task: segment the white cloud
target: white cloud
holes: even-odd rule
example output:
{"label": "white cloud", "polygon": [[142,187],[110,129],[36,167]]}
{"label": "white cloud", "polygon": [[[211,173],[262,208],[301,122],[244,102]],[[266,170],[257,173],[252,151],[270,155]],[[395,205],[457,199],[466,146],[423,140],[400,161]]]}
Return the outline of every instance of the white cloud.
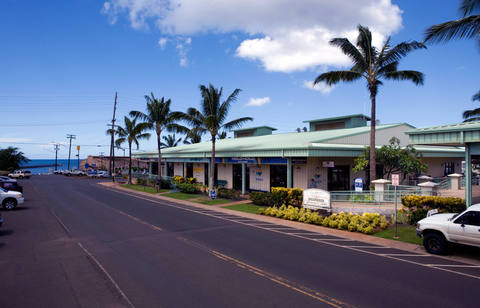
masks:
{"label": "white cloud", "polygon": [[313,81],[304,81],[303,86],[305,88],[307,88],[313,90],[318,91],[325,95],[329,94],[329,93],[333,90],[334,86],[329,86],[322,82],[315,85],[314,85]]}
{"label": "white cloud", "polygon": [[261,98],[250,98],[249,102],[244,106],[262,106],[270,102],[270,97],[265,97]]}
{"label": "white cloud", "polygon": [[241,42],[236,51],[236,56],[247,59],[259,61],[266,70],[286,72],[299,71],[314,68],[321,65],[344,66],[349,64],[349,60],[336,48],[329,45],[329,40],[335,37],[347,37],[353,41],[356,36],[356,25],[361,24],[367,26],[372,30],[375,44],[379,44],[387,36],[401,28],[401,9],[389,0],[293,0],[245,0],[239,1],[219,0],[109,0],[105,2],[103,11],[109,15],[111,21],[115,22],[119,14],[126,12],[133,28],[146,28],[150,20],[165,34],[187,36],[209,32],[218,33],[241,32],[250,36]]}
{"label": "white cloud", "polygon": [[30,142],[31,140],[32,139],[24,138],[14,138],[0,137],[0,142],[3,143],[17,143]]}
{"label": "white cloud", "polygon": [[169,40],[165,37],[163,37],[159,39],[158,43],[159,45],[162,50],[165,49],[166,45],[168,41]]}
{"label": "white cloud", "polygon": [[188,58],[187,56],[189,51],[191,47],[191,43],[192,41],[190,37],[186,37],[188,38],[178,38],[176,48],[178,52],[180,58],[179,65],[183,67],[189,66],[188,65]]}

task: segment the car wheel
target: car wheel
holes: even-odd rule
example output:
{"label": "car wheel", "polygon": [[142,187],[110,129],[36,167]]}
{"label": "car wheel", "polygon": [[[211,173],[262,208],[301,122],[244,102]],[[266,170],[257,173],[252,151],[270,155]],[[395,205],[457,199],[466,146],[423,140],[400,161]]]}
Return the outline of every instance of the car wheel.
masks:
{"label": "car wheel", "polygon": [[436,233],[428,233],[423,236],[425,237],[424,238],[423,243],[425,248],[429,253],[441,255],[446,254],[447,250],[447,242],[444,237],[443,235]]}
{"label": "car wheel", "polygon": [[18,177],[21,179],[23,179],[23,176]]}
{"label": "car wheel", "polygon": [[17,205],[17,201],[14,199],[5,199],[3,203],[3,208],[6,210],[10,210],[14,209]]}

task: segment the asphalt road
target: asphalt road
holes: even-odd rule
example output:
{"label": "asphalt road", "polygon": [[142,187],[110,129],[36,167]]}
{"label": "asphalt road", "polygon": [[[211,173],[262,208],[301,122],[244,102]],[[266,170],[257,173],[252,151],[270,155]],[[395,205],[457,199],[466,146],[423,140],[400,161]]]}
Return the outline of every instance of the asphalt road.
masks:
{"label": "asphalt road", "polygon": [[0,307],[325,307],[401,307],[412,306],[435,307],[479,307],[480,269],[448,262],[435,267],[423,266],[419,260],[425,263],[437,263],[443,260],[422,256],[415,259],[405,252],[390,252],[390,257],[378,252],[380,247],[365,248],[343,247],[340,240],[319,235],[320,241],[312,240],[315,235],[232,216],[138,196],[133,193],[118,192],[99,186],[94,180],[51,176],[38,176],[23,181],[26,203],[13,212],[2,211],[5,223],[0,232]]}

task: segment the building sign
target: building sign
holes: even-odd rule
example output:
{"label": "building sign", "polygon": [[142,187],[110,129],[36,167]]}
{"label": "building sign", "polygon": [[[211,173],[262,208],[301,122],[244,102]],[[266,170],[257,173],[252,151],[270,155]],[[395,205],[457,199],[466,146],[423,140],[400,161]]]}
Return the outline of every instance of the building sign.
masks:
{"label": "building sign", "polygon": [[399,174],[392,174],[392,185],[395,186],[399,186],[399,178],[400,178]]}
{"label": "building sign", "polygon": [[254,158],[228,158],[226,161],[229,163],[242,164],[240,163],[254,164],[256,163],[256,159]]}
{"label": "building sign", "polygon": [[323,161],[322,164],[323,167],[326,168],[331,168],[335,167],[334,161]]}
{"label": "building sign", "polygon": [[354,181],[354,185],[356,193],[357,192],[362,192],[363,190],[363,178],[357,178]]}
{"label": "building sign", "polygon": [[305,164],[307,163],[307,159],[305,158],[292,158],[292,164]]}
{"label": "building sign", "polygon": [[327,191],[319,189],[307,189],[303,191],[303,207],[308,209],[315,210],[331,210],[330,197],[330,193]]}

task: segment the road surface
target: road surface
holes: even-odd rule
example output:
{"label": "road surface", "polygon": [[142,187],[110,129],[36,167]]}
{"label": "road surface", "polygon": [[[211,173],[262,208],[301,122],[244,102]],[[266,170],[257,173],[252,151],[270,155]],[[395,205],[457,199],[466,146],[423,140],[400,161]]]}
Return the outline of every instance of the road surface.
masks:
{"label": "road surface", "polygon": [[479,307],[480,268],[431,256],[417,255],[406,252],[294,229],[137,195],[113,190],[100,186],[95,180],[57,176],[35,176],[29,180],[22,180],[26,202],[15,211],[2,211],[5,223],[0,230],[0,307],[407,307]]}

